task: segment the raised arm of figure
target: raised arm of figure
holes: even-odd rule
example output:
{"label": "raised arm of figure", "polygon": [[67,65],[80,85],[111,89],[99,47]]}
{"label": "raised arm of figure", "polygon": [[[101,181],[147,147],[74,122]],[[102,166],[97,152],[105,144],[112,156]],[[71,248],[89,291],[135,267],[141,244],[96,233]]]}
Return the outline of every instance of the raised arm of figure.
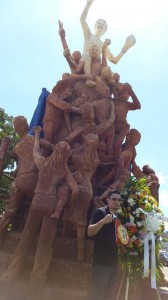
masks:
{"label": "raised arm of figure", "polygon": [[87,0],[87,2],[84,8],[80,18],[80,21],[83,29],[84,35],[87,39],[88,36],[90,36],[90,29],[86,21],[86,20],[88,13],[89,9],[91,5],[94,0]]}
{"label": "raised arm of figure", "polygon": [[141,105],[131,86],[129,83],[125,83],[127,90],[128,93],[131,97],[133,101],[134,102],[128,102],[129,110],[132,110],[141,109]]}
{"label": "raised arm of figure", "polygon": [[111,40],[110,39],[106,39],[103,44],[102,51],[102,68],[107,66],[106,52],[106,48],[111,44]]}
{"label": "raised arm of figure", "polygon": [[33,154],[35,163],[38,168],[39,168],[40,165],[42,161],[46,160],[45,159],[42,155],[40,149],[40,136],[39,138],[40,133],[42,130],[43,129],[39,126],[37,126],[33,128],[34,134],[35,132],[34,145]]}
{"label": "raised arm of figure", "polygon": [[69,48],[64,48],[64,50],[63,54],[67,61],[71,69],[76,69],[77,67],[77,66],[73,59],[72,58]]}
{"label": "raised arm of figure", "polygon": [[68,47],[65,37],[65,31],[63,27],[63,23],[59,20],[58,22],[59,26],[59,33],[63,47],[63,49],[69,48]]}
{"label": "raised arm of figure", "polygon": [[115,64],[119,63],[118,62],[122,57],[128,50],[130,48],[135,45],[136,41],[135,37],[132,35],[131,35],[127,37],[124,45],[121,51],[116,57],[111,53],[109,48],[106,48],[106,56],[108,60]]}

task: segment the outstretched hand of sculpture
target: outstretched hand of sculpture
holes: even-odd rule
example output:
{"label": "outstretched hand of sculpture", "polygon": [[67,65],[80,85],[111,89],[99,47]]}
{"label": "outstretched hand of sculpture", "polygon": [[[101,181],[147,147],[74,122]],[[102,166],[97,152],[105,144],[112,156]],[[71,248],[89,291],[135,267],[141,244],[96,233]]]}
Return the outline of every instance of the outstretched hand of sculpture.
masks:
{"label": "outstretched hand of sculpture", "polygon": [[[91,64],[90,59],[88,54],[90,49],[93,44],[97,46],[102,50],[103,43],[100,38],[106,31],[107,29],[107,24],[105,20],[101,19],[97,20],[95,26],[95,34],[92,33],[86,21],[89,9],[94,0],[88,0],[84,8],[80,18],[81,24],[83,29],[84,39],[84,48],[83,55],[81,59],[82,60],[84,60],[85,64],[84,69],[86,74],[89,74],[91,69]],[[126,39],[125,43],[121,51],[116,57],[111,53],[109,48],[107,46],[106,51],[106,56],[108,60],[115,64],[119,63],[118,62],[127,51],[127,50],[135,44],[136,40],[134,36],[130,34]]]}
{"label": "outstretched hand of sculpture", "polygon": [[65,31],[63,27],[63,23],[59,20],[58,22],[59,26],[59,34],[61,38],[61,39],[65,39]]}

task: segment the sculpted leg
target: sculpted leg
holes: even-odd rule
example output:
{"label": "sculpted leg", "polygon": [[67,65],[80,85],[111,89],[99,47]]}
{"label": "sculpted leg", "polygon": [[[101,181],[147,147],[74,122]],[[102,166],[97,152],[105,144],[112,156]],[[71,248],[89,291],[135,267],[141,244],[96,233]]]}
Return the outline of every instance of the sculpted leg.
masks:
{"label": "sculpted leg", "polygon": [[11,222],[13,218],[16,214],[20,205],[20,203],[22,196],[23,196],[21,192],[14,188],[12,188],[11,193],[11,195],[5,208],[5,212],[2,217],[0,223],[0,248],[2,247],[4,240],[5,239],[8,227]]}
{"label": "sculpted leg", "polygon": [[47,273],[49,265],[51,260],[52,252],[52,248],[55,236],[56,230],[57,220],[53,218],[51,218],[49,214],[48,216],[44,216],[43,219],[39,237],[38,242],[36,254],[35,261],[33,269],[31,273],[31,281],[41,282],[45,282],[47,278]]}
{"label": "sculpted leg", "polygon": [[121,151],[121,147],[124,139],[128,133],[130,128],[130,126],[127,122],[126,124],[124,124],[118,134],[115,136],[114,141],[113,151],[113,155],[118,156],[119,156],[119,155]]}
{"label": "sculpted leg", "polygon": [[31,245],[38,230],[40,226],[41,220],[41,214],[35,210],[31,210],[33,211],[30,211],[22,234],[20,242],[17,248],[12,261],[7,270],[4,274],[2,278],[2,279],[10,281],[16,278],[17,277],[20,270]]}
{"label": "sculpted leg", "polygon": [[86,228],[85,226],[81,226],[77,225],[77,235],[78,251],[78,260],[79,262],[83,262],[84,260],[84,240],[85,236]]}

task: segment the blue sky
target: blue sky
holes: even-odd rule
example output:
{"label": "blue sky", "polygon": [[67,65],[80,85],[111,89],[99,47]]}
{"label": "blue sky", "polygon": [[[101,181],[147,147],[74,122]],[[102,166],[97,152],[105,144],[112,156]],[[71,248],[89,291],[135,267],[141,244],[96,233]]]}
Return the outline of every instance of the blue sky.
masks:
{"label": "blue sky", "polygon": [[[109,64],[114,72],[118,72],[121,77],[121,82],[129,82],[141,103],[142,110],[128,113],[128,121],[132,128],[138,129],[142,136],[141,141],[137,148],[137,163],[141,168],[145,164],[149,164],[156,172],[160,179],[160,207],[168,218],[168,164],[167,160],[168,146],[166,130],[167,126],[168,76],[168,65],[167,61],[168,47],[168,20],[167,16],[168,6],[167,0],[143,0],[139,1],[133,0],[118,0],[116,4],[109,0],[95,0],[90,9],[88,17],[88,22],[92,31],[94,31],[94,24],[97,18],[104,18],[108,24],[108,29],[103,39],[111,38],[110,50],[116,56],[120,51],[128,34],[134,34],[136,38],[136,45],[128,51],[117,65]],[[22,114],[30,121],[43,86],[50,91],[57,81],[61,79],[62,73],[70,71],[62,53],[62,48],[58,31],[58,19],[63,22],[70,51],[78,50],[82,51],[83,37],[79,19],[86,0],[35,0],[0,0],[0,34],[1,38],[0,55],[0,64],[1,68],[0,77],[0,104],[8,114],[14,116]]]}

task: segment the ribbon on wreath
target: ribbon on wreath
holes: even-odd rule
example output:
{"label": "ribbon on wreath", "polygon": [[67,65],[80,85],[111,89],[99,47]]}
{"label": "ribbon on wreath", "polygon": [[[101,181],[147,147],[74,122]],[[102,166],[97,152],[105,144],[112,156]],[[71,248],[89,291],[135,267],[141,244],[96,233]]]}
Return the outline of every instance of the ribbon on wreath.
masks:
{"label": "ribbon on wreath", "polygon": [[154,233],[159,229],[162,222],[162,220],[160,220],[155,216],[154,215],[152,216],[146,212],[144,210],[140,209],[145,215],[145,223],[146,235],[144,239],[144,278],[149,276],[149,251],[150,253],[149,245],[149,241],[151,241],[151,288],[157,289],[156,288],[156,275],[155,271],[156,267],[155,246],[155,238]]}

